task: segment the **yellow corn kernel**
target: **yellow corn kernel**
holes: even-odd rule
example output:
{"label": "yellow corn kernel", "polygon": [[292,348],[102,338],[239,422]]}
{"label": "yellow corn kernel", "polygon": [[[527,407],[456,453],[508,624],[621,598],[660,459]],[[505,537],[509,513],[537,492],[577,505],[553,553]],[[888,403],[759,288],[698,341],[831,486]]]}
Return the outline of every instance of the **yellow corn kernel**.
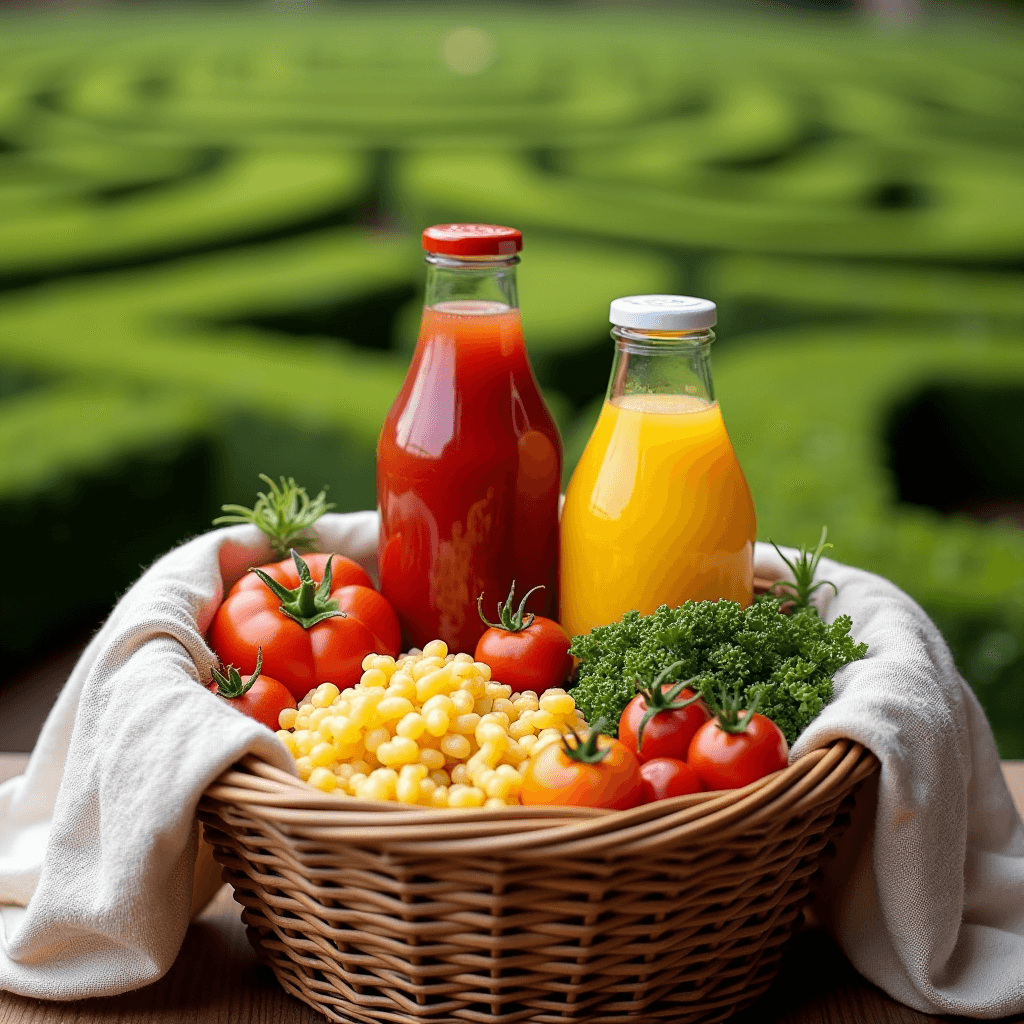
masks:
{"label": "yellow corn kernel", "polygon": [[513,787],[512,792],[517,795],[522,785],[522,776],[518,770],[510,765],[506,764],[500,764],[495,770],[495,776],[508,780]]}
{"label": "yellow corn kernel", "polygon": [[441,694],[447,695],[452,688],[453,681],[449,669],[446,667],[419,677],[416,683],[416,699],[425,704],[431,697]]}
{"label": "yellow corn kernel", "polygon": [[516,739],[522,750],[525,751],[528,757],[532,756],[535,746],[538,741],[538,737],[533,734],[529,734]]}
{"label": "yellow corn kernel", "polygon": [[413,677],[417,681],[423,677],[444,666],[443,659],[423,656],[412,665],[411,673]]}
{"label": "yellow corn kernel", "polygon": [[456,734],[450,734],[442,739],[440,746],[440,751],[448,758],[461,760],[469,756],[471,751],[469,740],[464,736]]}
{"label": "yellow corn kernel", "polygon": [[479,757],[486,763],[488,767],[496,768],[502,757],[507,749],[507,738],[504,742],[491,740],[481,744],[480,749],[475,756]]}
{"label": "yellow corn kernel", "polygon": [[414,706],[410,700],[400,697],[385,697],[377,706],[371,723],[373,727],[378,727],[388,722],[396,721],[415,710]]}
{"label": "yellow corn kernel", "polygon": [[499,723],[483,718],[479,723],[474,731],[474,735],[478,743],[482,746],[487,742],[494,742],[507,745],[508,739],[508,734],[505,728]]}
{"label": "yellow corn kernel", "polygon": [[367,732],[364,738],[364,743],[367,750],[374,753],[381,744],[390,740],[391,736],[389,730],[383,727],[378,727],[372,729]]}
{"label": "yellow corn kernel", "polygon": [[502,760],[512,766],[517,768],[522,762],[528,759],[529,755],[526,749],[517,741],[509,738]]}
{"label": "yellow corn kernel", "polygon": [[488,695],[495,699],[510,699],[512,695],[513,691],[511,686],[507,684],[497,683],[491,683],[498,687],[493,693],[488,691]]}
{"label": "yellow corn kernel", "polygon": [[452,706],[454,714],[458,715],[472,713],[475,700],[472,694],[465,690],[460,688],[451,692],[449,696]]}
{"label": "yellow corn kernel", "polygon": [[334,765],[332,770],[338,779],[347,781],[356,773],[352,763],[347,762]]}
{"label": "yellow corn kernel", "polygon": [[575,710],[575,704],[573,698],[565,693],[557,693],[548,690],[539,700],[540,710],[548,712],[553,715],[571,715]]}
{"label": "yellow corn kernel", "polygon": [[361,758],[356,758],[350,762],[348,766],[351,770],[350,778],[354,775],[360,773],[368,775],[372,769],[370,765],[364,760]]}
{"label": "yellow corn kernel", "polygon": [[324,682],[317,688],[313,703],[315,707],[329,707],[340,694],[340,689],[333,682]]}
{"label": "yellow corn kernel", "polygon": [[466,764],[460,764],[453,765],[450,772],[451,785],[460,784],[464,785],[470,782],[470,774]]}
{"label": "yellow corn kernel", "polygon": [[452,786],[448,793],[448,807],[482,807],[486,799],[484,792],[475,786]]}
{"label": "yellow corn kernel", "polygon": [[474,673],[473,675],[463,678],[459,684],[459,688],[472,694],[475,701],[483,697],[486,684],[482,677]]}
{"label": "yellow corn kernel", "polygon": [[369,769],[365,772],[354,772],[348,779],[349,791],[356,795],[358,790],[367,779],[369,775]]}
{"label": "yellow corn kernel", "polygon": [[459,715],[451,721],[450,726],[451,730],[457,733],[472,736],[481,720],[481,716],[473,712],[469,712],[471,713]]}
{"label": "yellow corn kernel", "polygon": [[458,661],[458,656],[455,661],[450,664],[450,670],[454,679],[461,681],[468,678],[477,678],[477,672],[475,667],[472,662]]}
{"label": "yellow corn kernel", "polygon": [[396,800],[401,803],[412,805],[417,803],[420,795],[419,784],[418,780],[400,778],[396,785]]}
{"label": "yellow corn kernel", "polygon": [[385,801],[391,799],[393,791],[383,780],[375,779],[369,776],[358,788],[356,794],[360,799],[375,800],[381,800]]}
{"label": "yellow corn kernel", "polygon": [[518,716],[518,712],[510,699],[502,697],[499,697],[493,700],[492,707],[492,713],[500,713],[505,715],[509,723],[515,721]]}
{"label": "yellow corn kernel", "polygon": [[438,693],[428,698],[422,705],[422,713],[426,714],[433,710],[438,709],[442,710],[451,717],[454,707],[450,694]]}
{"label": "yellow corn kernel", "polygon": [[508,729],[508,735],[516,740],[520,740],[529,735],[533,735],[533,727],[529,717],[517,719],[511,723]]}
{"label": "yellow corn kernel", "polygon": [[482,716],[482,721],[499,724],[503,731],[506,731],[510,724],[510,719],[504,712],[496,711],[492,710]]}
{"label": "yellow corn kernel", "polygon": [[514,795],[513,784],[508,778],[500,776],[495,771],[491,777],[487,779],[482,788],[488,797],[506,799]]}
{"label": "yellow corn kernel", "polygon": [[486,697],[478,697],[475,702],[473,710],[478,714],[483,715],[491,712],[493,704],[492,698]]}
{"label": "yellow corn kernel", "polygon": [[296,745],[300,755],[306,755],[310,753],[316,741],[315,734],[307,729],[298,730],[293,734]]}
{"label": "yellow corn kernel", "polygon": [[307,781],[311,785],[325,792],[331,792],[337,787],[337,780],[333,772],[327,768],[323,767],[317,767],[312,770]]}
{"label": "yellow corn kernel", "polygon": [[485,683],[491,680],[491,671],[490,666],[483,662],[475,661],[474,665],[478,673],[483,679]]}
{"label": "yellow corn kernel", "polygon": [[362,686],[367,688],[382,687],[386,687],[388,683],[388,679],[383,672],[376,668],[370,668],[362,673],[359,681]]}
{"label": "yellow corn kernel", "polygon": [[440,785],[430,794],[430,805],[435,808],[448,808],[448,798],[449,788],[444,785]]}
{"label": "yellow corn kernel", "polygon": [[296,768],[300,778],[304,781],[308,781],[314,767],[308,756],[301,756],[295,760]]}
{"label": "yellow corn kernel", "polygon": [[455,655],[454,660],[456,663],[473,665],[473,659],[472,655],[463,652]]}
{"label": "yellow corn kernel", "polygon": [[278,724],[281,729],[290,729],[294,727],[296,719],[298,715],[298,711],[293,708],[284,708],[279,714]]}
{"label": "yellow corn kernel", "polygon": [[428,776],[428,769],[424,765],[417,763],[410,763],[403,766],[399,771],[399,778],[413,778],[418,781]]}
{"label": "yellow corn kernel", "polygon": [[365,656],[361,663],[361,668],[365,671],[373,667],[374,660],[377,656],[373,651]]}
{"label": "yellow corn kernel", "polygon": [[433,792],[438,788],[437,783],[427,776],[426,778],[420,780],[418,784],[418,794],[417,803],[428,806],[430,805]]}
{"label": "yellow corn kernel", "polygon": [[402,737],[395,737],[392,741],[381,743],[375,751],[377,757],[381,764],[388,767],[412,764],[419,759],[419,748],[414,740]]}
{"label": "yellow corn kernel", "polygon": [[539,709],[533,713],[531,722],[535,729],[539,732],[555,726],[556,722],[554,715],[549,711],[543,709]]}
{"label": "yellow corn kernel", "polygon": [[505,799],[493,797],[489,797],[485,801],[483,805],[486,808],[503,808],[509,806],[509,801]]}
{"label": "yellow corn kernel", "polygon": [[473,785],[486,791],[487,784],[494,778],[498,777],[494,769],[490,768],[485,765],[479,765],[470,774]]}
{"label": "yellow corn kernel", "polygon": [[419,761],[431,770],[443,769],[446,762],[445,756],[439,749],[421,748],[419,754]]}
{"label": "yellow corn kernel", "polygon": [[538,738],[546,740],[560,740],[563,734],[562,731],[554,727],[542,729],[538,734]]}
{"label": "yellow corn kernel", "polygon": [[309,715],[300,713],[297,716],[293,727],[296,731],[309,728]]}
{"label": "yellow corn kernel", "polygon": [[318,729],[323,720],[333,713],[330,708],[329,706],[318,707],[308,716],[309,720],[309,727],[312,731]]}
{"label": "yellow corn kernel", "polygon": [[491,698],[493,700],[505,696],[504,692],[501,688],[501,684],[491,681],[485,682],[484,696]]}
{"label": "yellow corn kernel", "polygon": [[386,695],[389,697],[400,697],[412,700],[416,697],[416,683],[409,674],[404,673],[396,673],[389,682]]}
{"label": "yellow corn kernel", "polygon": [[425,715],[426,728],[428,733],[435,737],[443,737],[448,732],[449,726],[449,717],[447,713],[440,709],[434,709]]}
{"label": "yellow corn kernel", "polygon": [[396,663],[394,658],[388,655],[377,655],[372,661],[370,667],[382,671],[388,678],[395,671]]}
{"label": "yellow corn kernel", "polygon": [[277,737],[286,747],[294,758],[299,755],[297,744],[295,743],[294,734],[286,729],[282,729],[276,732]]}
{"label": "yellow corn kernel", "polygon": [[437,657],[443,659],[448,655],[449,651],[446,643],[440,639],[436,639],[427,643],[422,651],[426,657]]}
{"label": "yellow corn kernel", "polygon": [[448,772],[444,770],[430,770],[428,777],[431,779],[440,787],[447,787],[451,785],[452,780]]}
{"label": "yellow corn kernel", "polygon": [[413,711],[403,716],[398,722],[396,728],[396,734],[402,737],[417,740],[424,732],[426,728],[426,721],[420,713]]}
{"label": "yellow corn kernel", "polygon": [[328,720],[333,741],[337,745],[351,745],[359,742],[362,737],[362,729],[348,718],[340,715]]}
{"label": "yellow corn kernel", "polygon": [[336,759],[335,750],[331,743],[322,742],[315,745],[309,753],[309,757],[312,765],[317,767],[327,765],[333,763]]}

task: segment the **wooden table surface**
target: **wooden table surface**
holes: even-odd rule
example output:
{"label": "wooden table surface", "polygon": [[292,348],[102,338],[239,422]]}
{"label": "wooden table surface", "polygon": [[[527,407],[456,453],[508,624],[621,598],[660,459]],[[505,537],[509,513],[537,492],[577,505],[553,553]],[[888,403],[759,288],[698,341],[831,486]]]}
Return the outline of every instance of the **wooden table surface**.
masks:
{"label": "wooden table surface", "polygon": [[[259,966],[246,938],[230,888],[225,886],[190,928],[176,962],[166,977],[146,988],[123,996],[66,1003],[52,1003],[0,993],[0,1024],[248,1024],[323,1024],[325,1018],[282,991],[269,970]],[[731,1020],[731,1024],[919,1024],[967,1020],[919,1013],[900,1005],[858,975],[824,932],[809,930],[797,936],[787,950],[780,975],[770,991],[753,1007]],[[1017,805],[1024,813],[1024,761],[1004,765]],[[18,773],[28,758],[23,754],[0,754],[0,781]],[[1003,1019],[1005,1024],[1024,1024],[1024,1016]]]}

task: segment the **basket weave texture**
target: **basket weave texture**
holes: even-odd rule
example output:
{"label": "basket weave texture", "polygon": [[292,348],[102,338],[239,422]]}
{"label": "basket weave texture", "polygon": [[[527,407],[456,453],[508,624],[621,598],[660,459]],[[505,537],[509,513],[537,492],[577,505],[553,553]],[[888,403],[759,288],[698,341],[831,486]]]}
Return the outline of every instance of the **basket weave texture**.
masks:
{"label": "basket weave texture", "polygon": [[859,745],[842,739],[741,790],[678,797],[626,811],[528,807],[462,810],[433,810],[329,796],[251,757],[211,785],[199,807],[207,836],[243,909],[250,940],[286,990],[337,1022],[535,1024],[720,1021],[751,1003],[770,986],[826,847],[844,827],[857,785],[878,768],[874,756]]}

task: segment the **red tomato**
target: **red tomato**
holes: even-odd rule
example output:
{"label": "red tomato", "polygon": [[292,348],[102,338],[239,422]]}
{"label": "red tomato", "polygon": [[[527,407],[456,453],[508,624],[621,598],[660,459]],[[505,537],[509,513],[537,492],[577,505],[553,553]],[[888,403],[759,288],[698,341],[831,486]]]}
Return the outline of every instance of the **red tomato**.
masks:
{"label": "red tomato", "polygon": [[523,780],[520,801],[525,805],[549,805],[628,809],[641,803],[642,787],[639,764],[630,750],[617,740],[592,732],[587,741],[578,745],[573,752],[595,760],[574,760],[560,743],[552,743],[531,760]]}
{"label": "red tomato", "polygon": [[625,708],[619,722],[618,737],[644,762],[657,758],[672,758],[685,759],[691,739],[698,729],[712,717],[703,699],[698,699],[684,706],[679,706],[682,702],[691,700],[696,694],[687,688],[678,689],[679,683],[660,683],[660,700],[654,703],[663,705],[666,710],[657,710],[644,724],[643,720],[650,708],[649,700],[655,689],[638,693]]}
{"label": "red tomato", "polygon": [[640,767],[643,792],[642,802],[647,803],[659,800],[701,792],[704,787],[698,775],[685,761],[667,757],[660,757],[645,761]]}
{"label": "red tomato", "polygon": [[255,673],[244,680],[235,667],[229,664],[226,677],[215,669],[212,673],[214,679],[206,686],[212,692],[229,701],[232,707],[275,731],[279,729],[279,715],[282,710],[296,707],[296,701],[288,689],[276,679],[259,674],[262,667],[262,651],[258,649]]}
{"label": "red tomato", "polygon": [[[287,590],[295,582],[293,598],[304,588],[302,615],[309,615],[304,625],[282,610],[283,599],[254,572],[242,578],[230,592],[216,613],[207,638],[222,662],[237,665],[242,672],[254,673],[258,649],[262,644],[267,674],[283,683],[298,701],[321,682],[329,681],[341,688],[353,686],[361,677],[363,657],[372,652],[394,655],[398,653],[354,612],[317,619],[327,601],[339,601],[338,588],[332,583],[329,596],[318,592],[328,560],[339,563],[342,580],[370,582],[364,571],[349,559],[324,554],[309,556],[309,581],[302,582],[298,562],[281,562],[259,569]],[[381,629],[379,618],[373,623]]]}
{"label": "red tomato", "polygon": [[719,718],[714,718],[699,729],[690,743],[687,760],[709,790],[733,789],[745,786],[773,772],[786,767],[788,762],[788,745],[784,735],[775,723],[761,714],[753,713],[741,731],[730,731],[722,728]]}
{"label": "red tomato", "polygon": [[532,690],[541,693],[546,689],[559,686],[567,677],[574,663],[568,652],[570,641],[562,627],[554,620],[529,614],[524,618],[523,611],[530,594],[544,587],[537,587],[527,593],[514,615],[511,608],[515,589],[514,583],[504,606],[499,605],[499,624],[492,624],[485,618],[482,609],[483,594],[478,600],[478,609],[481,619],[489,626],[476,645],[474,659],[490,666],[492,680],[511,686],[513,692]]}
{"label": "red tomato", "polygon": [[381,645],[381,652],[397,657],[401,650],[401,628],[397,614],[388,600],[377,591],[368,586],[358,585],[345,585],[333,590],[332,598],[338,601],[339,610],[360,620],[368,626]]}

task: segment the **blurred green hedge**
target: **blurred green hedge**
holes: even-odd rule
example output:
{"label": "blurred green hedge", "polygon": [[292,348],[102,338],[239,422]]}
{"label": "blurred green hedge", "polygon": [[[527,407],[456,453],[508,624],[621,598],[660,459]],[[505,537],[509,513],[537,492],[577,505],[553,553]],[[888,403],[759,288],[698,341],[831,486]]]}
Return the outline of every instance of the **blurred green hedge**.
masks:
{"label": "blurred green hedge", "polygon": [[521,304],[534,366],[566,437],[567,475],[588,438],[608,375],[607,302],[618,294],[672,290],[712,296],[721,306],[715,370],[728,423],[755,494],[761,538],[810,542],[826,522],[840,558],[891,576],[937,619],[990,714],[1005,757],[1024,755],[1024,531],[1007,521],[980,521],[1024,501],[1014,459],[1024,448],[1024,417],[1014,416],[1024,354],[1024,85],[1019,24],[890,35],[780,14],[760,20],[636,10],[625,13],[456,8],[397,11],[205,9],[171,12],[6,13],[0,17],[0,510],[17,579],[33,576],[40,562],[86,564],[85,580],[50,617],[10,594],[2,599],[0,649],[13,666],[100,617],[146,563],[211,520],[221,502],[249,499],[259,470],[327,485],[341,510],[373,505],[375,435],[404,375],[419,316],[419,229],[437,220],[498,220],[524,228]]}

